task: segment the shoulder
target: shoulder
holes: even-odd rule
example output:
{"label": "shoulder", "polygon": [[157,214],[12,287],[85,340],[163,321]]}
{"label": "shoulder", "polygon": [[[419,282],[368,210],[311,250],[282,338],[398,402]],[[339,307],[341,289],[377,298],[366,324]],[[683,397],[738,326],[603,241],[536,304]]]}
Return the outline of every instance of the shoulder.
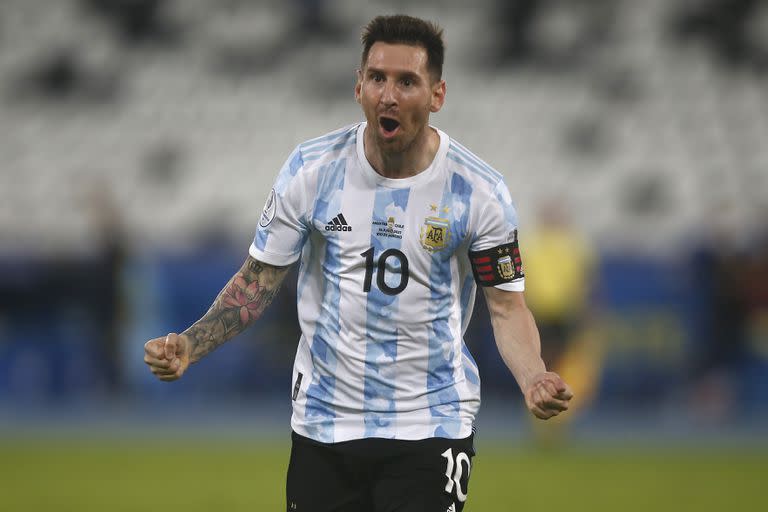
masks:
{"label": "shoulder", "polygon": [[306,185],[313,183],[317,178],[317,172],[331,161],[338,160],[346,156],[346,152],[353,151],[355,146],[358,124],[347,126],[321,136],[305,141],[296,146],[285,163],[278,176],[275,187],[277,193],[279,194],[288,188],[290,184],[302,183]]}
{"label": "shoulder", "polygon": [[354,152],[358,129],[361,123],[355,123],[341,128],[321,136],[305,141],[298,145],[295,151],[304,165],[309,165],[315,162],[322,161],[326,161],[343,157],[350,149]]}
{"label": "shoulder", "polygon": [[449,167],[452,172],[460,176],[474,185],[479,190],[483,190],[492,195],[498,185],[503,182],[503,175],[474,153],[454,139],[449,137],[449,144],[446,159]]}

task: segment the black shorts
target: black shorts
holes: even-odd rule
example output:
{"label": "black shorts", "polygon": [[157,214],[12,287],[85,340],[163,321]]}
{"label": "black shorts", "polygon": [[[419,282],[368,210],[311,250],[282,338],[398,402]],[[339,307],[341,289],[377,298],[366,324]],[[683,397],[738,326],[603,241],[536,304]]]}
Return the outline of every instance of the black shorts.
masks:
{"label": "black shorts", "polygon": [[415,441],[380,439],[363,439],[330,444],[321,443],[294,433],[286,486],[287,512],[460,512],[467,498],[471,461],[475,454],[472,435],[463,439],[433,438]]}

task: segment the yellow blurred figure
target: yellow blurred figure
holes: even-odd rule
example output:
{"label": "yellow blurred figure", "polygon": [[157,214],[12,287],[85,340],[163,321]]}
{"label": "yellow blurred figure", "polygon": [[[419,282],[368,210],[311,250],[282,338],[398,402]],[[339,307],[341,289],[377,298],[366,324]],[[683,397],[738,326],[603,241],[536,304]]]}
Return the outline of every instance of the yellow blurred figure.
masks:
{"label": "yellow blurred figure", "polygon": [[529,235],[525,240],[526,274],[526,299],[538,321],[563,322],[571,322],[582,315],[586,309],[588,296],[591,285],[591,273],[593,261],[593,254],[586,242],[575,233],[564,226],[552,225],[543,225],[540,230]]}
{"label": "yellow blurred figure", "polygon": [[599,377],[602,357],[597,332],[590,325],[591,306],[590,295],[594,285],[594,272],[596,257],[589,241],[571,226],[561,204],[553,201],[545,204],[540,210],[538,226],[521,241],[524,249],[523,257],[526,264],[526,300],[537,321],[541,335],[542,355],[547,367],[563,376],[571,384],[574,395],[569,413],[534,426],[537,439],[544,444],[551,444],[561,440],[565,434],[565,425],[571,422],[579,410],[589,403],[594,395]]}

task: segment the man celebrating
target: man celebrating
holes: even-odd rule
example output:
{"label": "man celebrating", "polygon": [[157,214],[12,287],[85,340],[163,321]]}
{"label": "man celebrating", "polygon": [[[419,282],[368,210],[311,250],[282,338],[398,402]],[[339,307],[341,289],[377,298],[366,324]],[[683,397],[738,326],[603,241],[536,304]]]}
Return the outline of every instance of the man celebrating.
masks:
{"label": "man celebrating", "polygon": [[500,354],[518,382],[530,411],[543,420],[566,410],[573,393],[558,375],[546,370],[540,355],[539,334],[523,297],[524,279],[518,243],[516,214],[501,175],[445,133],[429,125],[429,115],[442,109],[447,89],[441,76],[444,52],[441,30],[432,23],[401,15],[375,17],[362,34],[363,53],[354,94],[367,120],[298,145],[279,174],[260,218],[247,260],[203,317],[183,333],[150,340],[145,346],[145,360],[159,380],[170,381],[180,378],[189,366],[255,322],[276,294],[289,266],[299,259],[298,310],[302,333],[293,370],[292,449],[287,478],[287,511],[461,511],[467,498],[473,446],[473,423],[480,404],[480,383],[477,367],[463,341],[478,283],[485,293]]}

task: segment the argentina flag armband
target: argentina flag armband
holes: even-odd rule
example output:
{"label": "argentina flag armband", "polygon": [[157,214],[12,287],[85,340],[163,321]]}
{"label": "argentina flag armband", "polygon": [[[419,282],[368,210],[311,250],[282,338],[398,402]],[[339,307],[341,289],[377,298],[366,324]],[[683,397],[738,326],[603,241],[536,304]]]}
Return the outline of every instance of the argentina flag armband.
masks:
{"label": "argentina flag armband", "polygon": [[495,286],[501,284],[513,282],[524,277],[521,258],[517,240],[516,241],[480,251],[470,251],[469,255],[472,268],[476,282],[482,286]]}

